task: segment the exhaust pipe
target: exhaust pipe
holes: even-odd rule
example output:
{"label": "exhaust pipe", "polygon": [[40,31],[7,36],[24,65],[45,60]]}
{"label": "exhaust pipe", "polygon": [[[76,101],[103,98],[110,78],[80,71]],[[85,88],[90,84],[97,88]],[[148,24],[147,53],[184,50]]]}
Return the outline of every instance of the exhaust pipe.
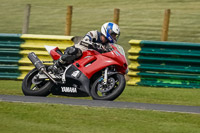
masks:
{"label": "exhaust pipe", "polygon": [[46,76],[56,84],[57,84],[57,83],[50,74],[47,73],[46,70],[45,66],[40,60],[34,52],[32,52],[28,54],[28,57],[29,59],[32,63],[37,69],[38,71],[42,71]]}
{"label": "exhaust pipe", "polygon": [[28,54],[28,57],[29,59],[36,68],[40,71],[41,69],[45,69],[45,67],[43,63],[42,63],[34,52],[32,52]]}

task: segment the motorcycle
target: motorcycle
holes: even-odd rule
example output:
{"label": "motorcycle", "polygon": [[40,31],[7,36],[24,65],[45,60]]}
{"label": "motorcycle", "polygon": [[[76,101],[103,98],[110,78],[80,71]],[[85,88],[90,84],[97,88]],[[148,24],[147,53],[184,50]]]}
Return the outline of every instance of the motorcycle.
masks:
{"label": "motorcycle", "polygon": [[[82,57],[71,64],[63,66],[56,71],[59,71],[55,73],[49,70],[50,65],[44,65],[45,61],[41,62],[34,52],[29,53],[28,56],[29,59],[35,67],[35,68],[28,73],[25,77],[22,83],[22,90],[25,96],[47,96],[51,93],[54,95],[60,95],[76,97],[80,97],[91,96],[95,100],[115,100],[124,90],[126,85],[126,81],[124,76],[128,71],[128,66],[127,62],[123,48],[119,45],[115,44],[110,44],[110,48],[102,53],[92,49],[87,50],[82,53]],[[49,46],[45,46],[45,47],[53,59],[54,62],[59,59],[62,54],[61,50],[57,47]]]}

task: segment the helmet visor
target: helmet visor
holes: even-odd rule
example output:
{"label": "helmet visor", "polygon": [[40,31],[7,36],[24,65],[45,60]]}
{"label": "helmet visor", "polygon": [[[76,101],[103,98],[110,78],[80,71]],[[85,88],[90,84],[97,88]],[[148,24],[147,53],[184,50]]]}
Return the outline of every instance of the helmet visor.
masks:
{"label": "helmet visor", "polygon": [[114,41],[115,44],[117,42],[120,35],[121,34],[117,34],[113,32],[109,34],[111,35],[111,36]]}

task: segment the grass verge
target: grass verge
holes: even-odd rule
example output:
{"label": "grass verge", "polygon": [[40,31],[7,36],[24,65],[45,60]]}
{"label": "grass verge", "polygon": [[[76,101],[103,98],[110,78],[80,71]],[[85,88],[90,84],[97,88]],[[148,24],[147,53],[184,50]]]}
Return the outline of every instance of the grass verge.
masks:
{"label": "grass verge", "polygon": [[[199,100],[200,94],[200,89],[194,89],[174,88],[170,88],[154,87],[134,86],[126,86],[126,88],[120,97],[115,100],[118,101],[137,102],[144,103],[148,103],[165,104],[184,105],[200,106],[200,98]],[[1,83],[0,90],[0,94],[13,95],[23,95],[22,91],[21,90],[21,81],[4,80],[0,80],[0,85]]]}
{"label": "grass verge", "polygon": [[122,133],[120,132],[127,133],[142,133],[146,132],[151,133],[195,133],[200,132],[200,121],[199,117],[200,115],[196,114],[172,113],[161,112],[153,111],[143,111],[130,109],[100,108],[87,107],[77,106],[73,106],[49,104],[38,104],[16,103],[0,102],[0,115],[1,119],[0,124],[1,133],[8,133],[12,132],[19,133],[27,133],[44,132],[53,133],[57,132],[62,133],[62,132],[69,133],[95,133]]}

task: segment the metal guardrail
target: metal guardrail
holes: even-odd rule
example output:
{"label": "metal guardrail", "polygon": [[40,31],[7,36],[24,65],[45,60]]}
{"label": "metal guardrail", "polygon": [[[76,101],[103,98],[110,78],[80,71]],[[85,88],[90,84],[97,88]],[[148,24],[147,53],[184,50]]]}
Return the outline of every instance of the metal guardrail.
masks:
{"label": "metal guardrail", "polygon": [[33,66],[27,57],[28,53],[33,52],[35,52],[41,60],[50,61],[52,60],[47,51],[45,50],[44,45],[55,46],[59,47],[62,51],[63,50],[67,47],[71,46],[74,44],[73,40],[73,36],[63,36],[47,35],[43,35],[23,34],[0,34],[0,79],[18,79],[22,80],[27,73],[33,68]]}
{"label": "metal guardrail", "polygon": [[130,62],[129,69],[130,70],[128,74],[130,76],[130,80],[128,81],[128,85],[135,85],[158,86],[172,87],[195,88],[200,88],[200,43],[195,43],[173,42],[152,41],[140,40],[130,40],[129,43],[131,45],[131,49],[128,51],[129,55]]}

